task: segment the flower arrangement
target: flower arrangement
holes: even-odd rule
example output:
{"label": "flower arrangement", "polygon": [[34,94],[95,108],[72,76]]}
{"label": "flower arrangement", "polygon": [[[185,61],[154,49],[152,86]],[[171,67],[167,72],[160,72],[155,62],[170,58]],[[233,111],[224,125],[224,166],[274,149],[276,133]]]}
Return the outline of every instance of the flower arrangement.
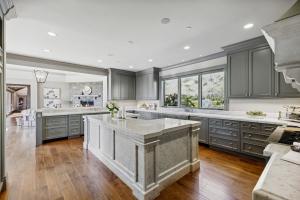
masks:
{"label": "flower arrangement", "polygon": [[118,110],[119,112],[119,108],[116,103],[112,102],[110,102],[106,104],[106,108],[108,109],[111,114],[112,117],[114,117],[114,115]]}

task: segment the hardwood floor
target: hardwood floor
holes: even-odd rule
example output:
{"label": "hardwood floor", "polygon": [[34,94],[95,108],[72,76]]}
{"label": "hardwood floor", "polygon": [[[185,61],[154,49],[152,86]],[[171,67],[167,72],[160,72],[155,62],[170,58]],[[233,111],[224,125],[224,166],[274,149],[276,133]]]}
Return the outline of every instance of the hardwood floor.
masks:
{"label": "hardwood floor", "polygon": [[[21,200],[41,200],[45,199],[62,200],[77,200],[104,199],[119,200],[134,199],[131,190],[103,164],[90,153],[82,149],[82,138],[58,141],[46,144],[36,148],[35,145],[35,128],[20,128],[10,124],[6,133],[6,166],[8,178],[7,189],[3,194],[2,192],[0,199]],[[187,175],[175,183],[166,188],[157,199],[162,200],[168,199],[173,200],[199,199],[208,200],[246,200],[251,199],[251,192],[257,181],[264,167],[264,161],[258,161],[213,150],[200,145],[200,170]]]}

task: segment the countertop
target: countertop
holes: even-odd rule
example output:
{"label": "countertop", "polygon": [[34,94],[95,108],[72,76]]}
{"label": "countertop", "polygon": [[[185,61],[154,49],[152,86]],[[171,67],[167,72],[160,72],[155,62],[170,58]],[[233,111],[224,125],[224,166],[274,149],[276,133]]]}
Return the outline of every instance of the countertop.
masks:
{"label": "countertop", "polygon": [[88,114],[100,114],[109,113],[108,110],[102,108],[90,107],[80,107],[76,108],[68,108],[50,109],[41,109],[36,111],[38,112],[42,112],[42,116],[56,116],[63,115]]}
{"label": "countertop", "polygon": [[148,120],[136,119],[132,118],[120,119],[111,118],[111,115],[87,115],[88,120],[95,120],[108,126],[116,130],[119,130],[124,132],[131,136],[132,136],[138,139],[146,139],[157,136],[166,132],[177,130],[190,127],[196,127],[201,125],[201,123],[197,121],[185,120],[167,118]]}
{"label": "countertop", "polygon": [[213,110],[206,110],[195,112],[188,112],[172,110],[171,109],[169,110],[165,108],[160,110],[150,110],[142,109],[138,108],[140,109],[131,109],[131,110],[147,112],[158,113],[178,115],[187,116],[202,117],[209,118],[226,119],[228,120],[243,121],[261,123],[275,124],[282,125],[295,126],[299,126],[300,128],[300,123],[292,122],[290,121],[280,120],[276,117],[275,113],[269,114],[268,113],[266,117],[252,117],[248,116],[245,112],[239,111],[233,111]]}
{"label": "countertop", "polygon": [[278,199],[285,200],[300,200],[300,166],[280,159],[281,157],[287,153],[290,149],[289,145],[271,143],[267,146],[264,151],[264,155],[268,157],[270,156],[270,159],[268,163],[258,181],[253,191],[253,200],[280,200]]}

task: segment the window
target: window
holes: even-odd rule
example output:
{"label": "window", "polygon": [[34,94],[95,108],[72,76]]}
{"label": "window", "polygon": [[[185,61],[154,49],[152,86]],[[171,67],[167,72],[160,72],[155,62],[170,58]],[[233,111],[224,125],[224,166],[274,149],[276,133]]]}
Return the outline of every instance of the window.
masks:
{"label": "window", "polygon": [[202,108],[225,109],[224,108],[224,71],[220,71],[218,72],[203,74],[202,75],[202,83],[201,88],[202,92],[202,96],[201,100]]}
{"label": "window", "polygon": [[169,79],[164,81],[164,105],[167,106],[178,106],[178,79]]}
{"label": "window", "polygon": [[187,77],[181,78],[181,105],[185,107],[198,108],[199,106],[199,99],[198,90],[199,84],[198,82],[199,76],[189,76],[191,77]]}

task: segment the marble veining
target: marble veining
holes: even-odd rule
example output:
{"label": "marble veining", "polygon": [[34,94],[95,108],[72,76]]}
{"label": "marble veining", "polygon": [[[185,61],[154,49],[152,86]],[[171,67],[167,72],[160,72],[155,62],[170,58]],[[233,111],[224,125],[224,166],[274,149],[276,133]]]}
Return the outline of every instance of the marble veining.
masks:
{"label": "marble veining", "polygon": [[264,151],[264,156],[270,156],[270,159],[253,191],[253,200],[276,200],[280,199],[289,200],[300,200],[300,166],[293,163],[288,162],[281,159],[283,155],[285,155],[290,149],[289,145],[277,144],[272,143],[267,146]]}

